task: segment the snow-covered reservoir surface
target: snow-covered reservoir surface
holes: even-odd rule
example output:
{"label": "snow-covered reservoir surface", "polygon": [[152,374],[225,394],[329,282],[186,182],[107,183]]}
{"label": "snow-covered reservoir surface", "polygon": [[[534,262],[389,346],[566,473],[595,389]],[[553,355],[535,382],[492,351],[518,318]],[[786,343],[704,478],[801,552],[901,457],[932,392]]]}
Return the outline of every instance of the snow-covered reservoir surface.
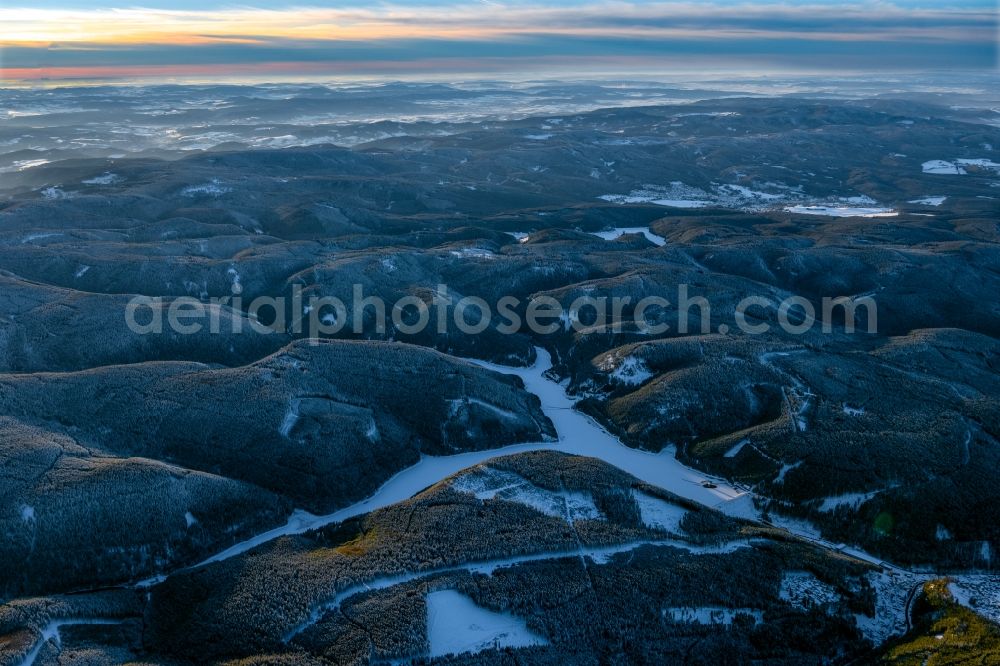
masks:
{"label": "snow-covered reservoir surface", "polygon": [[[359,515],[408,499],[424,489],[460,471],[495,457],[543,449],[550,449],[578,455],[598,458],[646,482],[666,489],[680,496],[726,512],[728,504],[747,495],[718,477],[710,477],[679,462],[669,446],[656,454],[627,447],[588,416],[574,409],[574,400],[566,394],[562,386],[544,374],[552,367],[551,355],[543,348],[536,348],[538,361],[530,368],[514,368],[470,359],[476,365],[506,374],[515,374],[521,378],[527,390],[540,398],[544,413],[550,418],[559,434],[558,441],[526,443],[441,457],[423,456],[419,462],[393,476],[369,498],[330,514],[318,516],[299,510],[294,512],[286,524],[235,545],[195,566],[228,559],[281,536],[298,534]],[[733,506],[742,515],[746,508]],[[151,578],[145,585],[158,582]]]}
{"label": "snow-covered reservoir surface", "polygon": [[494,612],[476,605],[471,599],[453,590],[442,590],[429,593],[426,598],[427,610],[427,633],[430,650],[429,656],[433,658],[450,654],[475,653],[491,648],[520,647],[546,644],[545,639],[531,632],[523,621],[510,614]]}

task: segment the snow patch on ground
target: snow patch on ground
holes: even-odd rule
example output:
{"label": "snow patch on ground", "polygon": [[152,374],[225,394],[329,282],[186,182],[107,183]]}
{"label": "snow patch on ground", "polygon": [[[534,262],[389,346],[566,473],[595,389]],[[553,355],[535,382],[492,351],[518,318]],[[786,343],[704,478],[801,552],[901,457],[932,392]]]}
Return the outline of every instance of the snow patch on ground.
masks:
{"label": "snow patch on ground", "polygon": [[289,405],[279,429],[280,434],[285,438],[289,437],[291,432],[298,420],[300,415],[299,413],[300,399],[291,399]]}
{"label": "snow patch on ground", "polygon": [[241,294],[243,289],[241,282],[241,277],[238,271],[235,267],[231,267],[227,270],[227,274],[230,278],[231,282],[231,290],[234,295]]}
{"label": "snow patch on ground", "polygon": [[450,400],[450,415],[454,417],[463,412],[464,408],[468,405],[473,404],[477,405],[491,412],[502,420],[513,421],[519,418],[518,414],[477,398],[462,398],[458,399]]}
{"label": "snow patch on ground", "polygon": [[634,489],[632,493],[639,507],[642,522],[648,527],[661,529],[674,534],[683,534],[684,530],[680,527],[681,521],[690,512],[678,505]]}
{"label": "snow patch on ground", "polygon": [[896,217],[899,213],[889,208],[824,205],[797,205],[785,207],[785,211],[797,214],[818,215],[833,217],[862,217],[867,218]]}
{"label": "snow patch on ground", "polygon": [[0,168],[0,173],[22,171],[51,163],[51,161],[46,159],[34,159],[32,160],[16,160],[12,162],[10,166]]}
{"label": "snow patch on ground", "polygon": [[48,238],[61,237],[64,235],[60,233],[33,233],[25,236],[21,241],[22,244],[30,243],[38,240],[42,240]]}
{"label": "snow patch on ground", "polygon": [[723,456],[725,458],[732,458],[736,456],[746,445],[750,443],[749,439],[742,439],[736,444],[724,453]]}
{"label": "snow patch on ground", "polygon": [[193,197],[200,195],[207,195],[217,197],[232,191],[232,188],[222,185],[219,179],[214,178],[209,182],[204,184],[189,186],[182,189],[180,193],[182,196]]}
{"label": "snow patch on ground", "polygon": [[930,196],[927,197],[911,200],[907,203],[928,206],[941,206],[947,198],[946,196]]}
{"label": "snow patch on ground", "polygon": [[495,259],[496,255],[489,250],[480,248],[474,248],[470,247],[457,250],[450,251],[450,255],[458,257],[467,258]]}
{"label": "snow patch on ground", "polygon": [[431,658],[440,657],[450,654],[478,653],[487,649],[514,648],[548,644],[545,639],[529,630],[524,621],[508,613],[500,613],[480,607],[469,598],[454,590],[442,590],[429,593],[426,598],[427,608],[427,633]]}
{"label": "snow patch on ground", "polygon": [[81,183],[85,185],[110,185],[120,181],[122,177],[111,172],[106,172],[104,174],[87,179],[82,180]]}
{"label": "snow patch on ground", "polygon": [[50,186],[40,190],[41,195],[44,199],[53,200],[64,199],[71,198],[72,195],[57,187]]}
{"label": "snow patch on ground", "polygon": [[630,356],[620,359],[610,355],[600,364],[599,369],[607,373],[609,377],[620,383],[632,386],[640,385],[654,376],[648,368],[643,360]]}
{"label": "snow patch on ground", "polygon": [[881,490],[869,491],[871,492],[861,493],[857,492],[853,493],[848,493],[824,498],[818,509],[823,512],[828,512],[842,506],[849,506],[855,509],[882,491]]}
{"label": "snow patch on ground", "polygon": [[783,483],[788,472],[801,466],[803,463],[802,461],[798,461],[793,464],[784,464],[780,470],[776,478],[774,482]]}
{"label": "snow patch on ground", "polygon": [[860,416],[865,414],[865,409],[862,407],[854,407],[844,403],[842,407],[843,413],[850,416]]}
{"label": "snow patch on ground", "polygon": [[821,540],[822,536],[818,528],[809,521],[802,519],[781,514],[772,511],[769,515],[770,523],[777,527],[785,529],[795,534],[814,540]]}

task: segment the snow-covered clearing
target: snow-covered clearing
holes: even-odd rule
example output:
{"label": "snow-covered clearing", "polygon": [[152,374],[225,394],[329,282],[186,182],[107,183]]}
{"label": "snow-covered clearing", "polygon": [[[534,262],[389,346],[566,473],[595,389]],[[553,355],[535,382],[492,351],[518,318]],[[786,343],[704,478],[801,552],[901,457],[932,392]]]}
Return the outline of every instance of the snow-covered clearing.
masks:
{"label": "snow-covered clearing", "polygon": [[647,527],[658,528],[674,534],[684,534],[680,524],[689,511],[680,506],[634,489],[632,493],[639,507],[642,521]]}
{"label": "snow-covered clearing", "polygon": [[792,464],[787,464],[787,463],[783,465],[775,479],[775,482],[780,483],[784,483],[787,473],[801,466],[803,463],[802,461],[798,461]]}
{"label": "snow-covered clearing", "polygon": [[648,227],[620,227],[608,231],[590,232],[594,235],[606,240],[614,240],[626,234],[642,234],[651,242],[658,246],[663,246],[666,242],[665,238],[651,232]]}
{"label": "snow-covered clearing", "polygon": [[922,163],[922,172],[925,173],[943,175],[961,175],[967,172],[955,163],[942,160],[931,160]]}
{"label": "snow-covered clearing", "polygon": [[908,605],[912,598],[912,592],[928,577],[899,571],[881,571],[867,574],[867,579],[876,592],[875,612],[873,617],[855,614],[856,623],[861,632],[875,644],[880,644],[893,635],[902,635],[907,629],[907,619]]}
{"label": "snow-covered clearing", "polygon": [[427,633],[430,657],[438,657],[450,654],[477,653],[491,648],[522,647],[548,644],[545,639],[530,631],[522,620],[508,613],[499,613],[478,606],[468,597],[454,590],[441,590],[427,594]]}
{"label": "snow-covered clearing", "polygon": [[763,610],[748,608],[730,608],[714,606],[706,606],[702,607],[679,607],[665,608],[662,612],[663,616],[672,622],[689,624],[696,623],[706,625],[731,625],[737,616],[746,616],[752,619],[754,624],[760,623],[763,619]]}
{"label": "snow-covered clearing", "polygon": [[450,485],[456,490],[473,494],[480,500],[490,500],[498,497],[504,500],[522,504],[549,516],[566,519],[570,522],[583,519],[603,519],[603,516],[596,506],[591,494],[575,491],[564,491],[555,492],[538,487],[514,473],[490,468],[485,468],[456,478]]}
{"label": "snow-covered clearing", "polygon": [[996,172],[1000,172],[1000,164],[984,158],[975,158],[973,159],[963,158],[949,161],[945,160],[931,160],[922,163],[922,169],[923,173],[943,175],[964,175],[968,173],[967,167],[972,167],[979,170],[988,170]]}
{"label": "snow-covered clearing", "polygon": [[1000,623],[1000,576],[993,574],[960,574],[962,575],[950,576],[948,588],[955,600],[959,603],[974,610],[981,615],[994,622]]}
{"label": "snow-covered clearing", "polygon": [[812,573],[801,571],[794,571],[784,573],[782,580],[779,594],[780,598],[801,609],[807,609],[812,606],[823,606],[840,602],[841,596],[834,587],[817,579]]}
{"label": "snow-covered clearing", "polygon": [[824,498],[819,507],[819,511],[830,512],[841,506],[848,506],[857,508],[870,499],[882,491],[882,489],[863,493],[857,492],[828,497]]}

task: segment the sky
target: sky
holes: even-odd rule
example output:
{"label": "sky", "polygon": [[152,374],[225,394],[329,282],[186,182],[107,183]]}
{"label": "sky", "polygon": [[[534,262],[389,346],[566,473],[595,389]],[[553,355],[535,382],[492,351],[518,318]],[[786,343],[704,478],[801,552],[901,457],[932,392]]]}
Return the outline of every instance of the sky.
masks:
{"label": "sky", "polygon": [[436,74],[455,72],[532,72],[550,67],[582,74],[604,71],[825,71],[851,73],[904,70],[997,69],[998,11],[996,0],[910,0],[850,3],[822,0],[803,2],[695,2],[631,0],[398,0],[391,2],[344,0],[334,3],[291,3],[251,0],[238,4],[213,0],[96,0],[4,0],[0,12],[0,79],[9,80],[301,75]]}

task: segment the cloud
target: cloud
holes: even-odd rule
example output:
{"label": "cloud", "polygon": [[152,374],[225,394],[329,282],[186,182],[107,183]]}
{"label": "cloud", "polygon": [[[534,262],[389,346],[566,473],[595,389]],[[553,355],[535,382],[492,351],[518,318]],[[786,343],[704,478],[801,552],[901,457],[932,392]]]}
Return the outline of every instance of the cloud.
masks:
{"label": "cloud", "polygon": [[362,5],[337,8],[168,10],[139,8],[82,10],[0,8],[0,21],[6,26],[0,41],[2,65],[9,72],[55,68],[208,66],[286,63],[327,63],[331,68],[353,62],[395,63],[408,71],[414,61],[478,58],[617,58],[698,57],[712,60],[747,57],[778,64],[814,63],[825,57],[850,61],[854,67],[991,67],[996,65],[997,13],[989,8],[902,7],[879,3],[790,5],[786,4],[647,2],[585,2],[577,5],[490,1],[453,5]]}

